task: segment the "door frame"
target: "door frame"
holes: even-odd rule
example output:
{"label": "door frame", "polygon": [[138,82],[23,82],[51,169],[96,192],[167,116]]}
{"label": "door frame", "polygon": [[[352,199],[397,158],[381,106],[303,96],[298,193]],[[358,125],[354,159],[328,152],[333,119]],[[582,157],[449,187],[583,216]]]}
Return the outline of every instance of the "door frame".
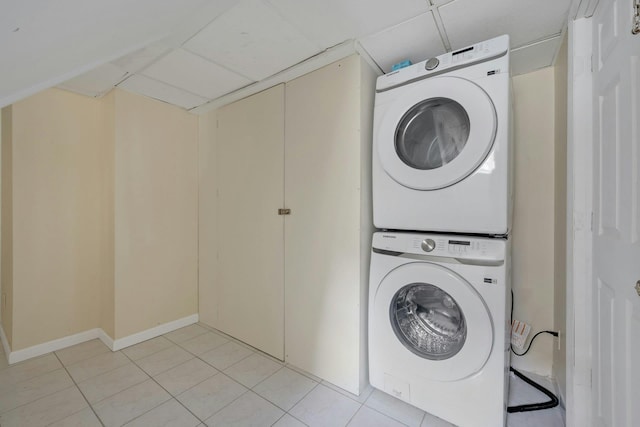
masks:
{"label": "door frame", "polygon": [[591,426],[591,417],[592,325],[591,319],[592,309],[591,285],[592,281],[592,250],[593,204],[592,200],[593,180],[593,129],[591,123],[593,105],[592,96],[592,19],[588,16],[569,21],[568,73],[567,180],[567,219],[566,324],[565,344],[566,348],[566,423],[568,427]]}

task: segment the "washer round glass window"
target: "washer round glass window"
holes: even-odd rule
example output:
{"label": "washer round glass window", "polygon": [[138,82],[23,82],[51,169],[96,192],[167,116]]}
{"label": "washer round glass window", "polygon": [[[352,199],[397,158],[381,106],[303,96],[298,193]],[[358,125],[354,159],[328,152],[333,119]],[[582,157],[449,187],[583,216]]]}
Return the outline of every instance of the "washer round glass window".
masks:
{"label": "washer round glass window", "polygon": [[465,109],[456,101],[446,98],[433,98],[421,102],[415,105],[402,117],[396,130],[395,143],[396,152],[403,162],[414,169],[425,170],[435,169],[443,166],[455,159],[464,148],[468,140],[470,129],[469,117]]}
{"label": "washer round glass window", "polygon": [[464,315],[460,306],[448,293],[434,285],[423,283],[413,283],[403,287],[395,294],[390,306],[390,318],[393,329],[397,337],[405,347],[420,357],[432,360],[444,360],[452,357],[458,353],[464,345],[467,334],[467,327]]}

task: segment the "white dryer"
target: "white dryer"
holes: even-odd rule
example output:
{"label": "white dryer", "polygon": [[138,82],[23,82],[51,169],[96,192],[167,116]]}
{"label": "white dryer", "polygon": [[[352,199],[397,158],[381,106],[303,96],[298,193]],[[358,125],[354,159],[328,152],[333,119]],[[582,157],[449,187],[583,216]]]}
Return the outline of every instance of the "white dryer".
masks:
{"label": "white dryer", "polygon": [[372,386],[461,427],[501,427],[505,426],[508,391],[510,312],[509,245],[506,239],[473,237],[456,235],[379,232],[373,235],[369,297],[369,367]]}
{"label": "white dryer", "polygon": [[512,193],[511,184],[509,37],[505,35],[453,52],[445,54],[379,77],[376,86],[374,118],[374,143],[372,173],[373,183],[373,219],[375,227],[387,229],[452,232],[497,235],[506,235],[510,229]]}

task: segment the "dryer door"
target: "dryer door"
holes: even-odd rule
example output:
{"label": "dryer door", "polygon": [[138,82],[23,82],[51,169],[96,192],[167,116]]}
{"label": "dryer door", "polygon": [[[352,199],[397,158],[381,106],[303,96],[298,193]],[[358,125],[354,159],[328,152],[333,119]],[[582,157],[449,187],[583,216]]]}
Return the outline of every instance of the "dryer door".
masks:
{"label": "dryer door", "polygon": [[453,381],[473,375],[482,369],[489,357],[493,345],[494,335],[490,314],[482,298],[471,284],[453,271],[439,265],[426,262],[416,262],[403,265],[390,272],[377,288],[374,301],[372,327],[386,338],[384,342],[389,345],[387,351],[394,354],[393,359],[403,366],[416,366],[416,375],[430,380]]}
{"label": "dryer door", "polygon": [[406,87],[396,101],[390,105],[381,119],[375,142],[380,160],[386,173],[393,179],[404,186],[418,190],[435,190],[455,184],[473,173],[484,161],[492,148],[497,128],[496,110],[488,94],[479,86],[471,81],[455,77],[436,77]]}

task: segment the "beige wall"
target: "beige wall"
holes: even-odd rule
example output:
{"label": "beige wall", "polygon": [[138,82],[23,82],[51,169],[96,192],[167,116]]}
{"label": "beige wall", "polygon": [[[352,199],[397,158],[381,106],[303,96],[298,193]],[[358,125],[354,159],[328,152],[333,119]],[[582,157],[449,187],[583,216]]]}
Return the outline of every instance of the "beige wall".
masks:
{"label": "beige wall", "polygon": [[1,109],[1,159],[2,163],[1,170],[1,198],[1,247],[1,253],[2,261],[0,294],[1,314],[1,323],[9,345],[12,345],[13,319],[13,224],[12,215],[13,211],[12,194],[12,106]]}
{"label": "beige wall", "polygon": [[[554,328],[555,211],[554,213],[556,174],[555,164],[554,91],[554,69],[550,67],[513,78],[515,133],[515,195],[512,258],[513,268],[512,279],[515,302],[514,307],[514,318],[532,324],[532,333],[545,329],[550,330]],[[546,335],[538,338],[528,354],[522,357],[512,356],[512,366],[547,376],[552,374],[553,346],[553,337]]]}
{"label": "beige wall", "polygon": [[2,323],[14,351],[99,327],[113,338],[119,338],[197,313],[197,118],[178,108],[120,91],[115,91],[101,99],[90,98],[51,88],[3,110],[2,176],[2,293],[6,294],[7,306],[2,309]]}
{"label": "beige wall", "polygon": [[217,207],[216,203],[217,197],[216,192],[217,186],[216,177],[217,173],[216,166],[216,142],[217,110],[212,112],[199,116],[199,213],[199,308],[200,321],[218,328],[218,288],[216,284],[217,258],[217,238],[216,234],[217,224]]}
{"label": "beige wall", "polygon": [[111,338],[115,337],[115,300],[114,277],[115,262],[114,233],[114,202],[115,198],[114,194],[115,140],[115,95],[113,91],[102,99],[102,112],[105,125],[103,144],[98,149],[103,162],[104,172],[108,178],[101,183],[103,187],[99,190],[104,196],[104,209],[101,213],[100,223],[103,231],[108,237],[104,246],[102,256],[103,280],[100,291],[100,314],[99,325]]}
{"label": "beige wall", "polygon": [[566,278],[567,196],[567,93],[568,68],[567,37],[565,36],[554,67],[555,79],[555,214],[555,230],[554,252],[555,256],[554,275],[555,286],[554,291],[554,319],[555,329],[561,331],[560,347],[554,346],[553,369],[553,376],[557,379],[561,395],[566,397]]}
{"label": "beige wall", "polygon": [[100,323],[100,290],[109,281],[103,256],[109,251],[108,217],[110,210],[109,194],[106,188],[110,179],[108,163],[103,154],[108,143],[109,126],[104,117],[104,104],[100,101],[55,89],[51,89],[14,104],[12,121],[13,141],[12,165],[13,209],[13,351],[94,328]]}
{"label": "beige wall", "polygon": [[126,92],[117,89],[115,96],[115,338],[120,338],[171,321],[197,313],[197,215],[198,167],[197,154],[198,118],[176,107]]}

